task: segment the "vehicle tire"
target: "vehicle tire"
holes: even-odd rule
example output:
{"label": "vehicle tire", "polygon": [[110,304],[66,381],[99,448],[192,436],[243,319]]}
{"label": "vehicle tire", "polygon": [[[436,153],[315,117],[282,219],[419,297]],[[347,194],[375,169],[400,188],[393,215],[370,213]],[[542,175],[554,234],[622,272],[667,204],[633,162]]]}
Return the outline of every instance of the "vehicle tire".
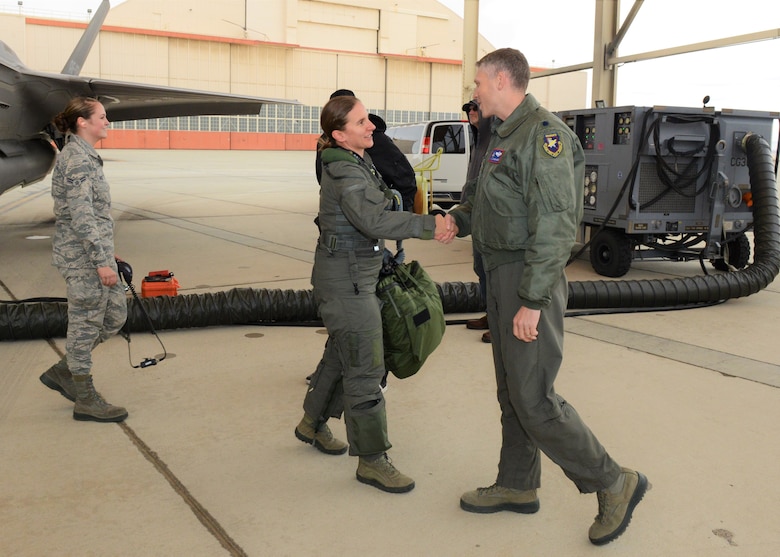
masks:
{"label": "vehicle tire", "polygon": [[590,260],[593,268],[599,275],[616,278],[625,275],[631,266],[632,254],[632,243],[628,236],[621,230],[605,228],[591,240],[590,253]]}
{"label": "vehicle tire", "polygon": [[751,253],[751,248],[749,239],[742,233],[735,239],[729,242],[727,246],[728,250],[728,259],[716,259],[711,261],[714,268],[720,271],[727,271],[732,267],[738,269],[742,269],[748,264]]}

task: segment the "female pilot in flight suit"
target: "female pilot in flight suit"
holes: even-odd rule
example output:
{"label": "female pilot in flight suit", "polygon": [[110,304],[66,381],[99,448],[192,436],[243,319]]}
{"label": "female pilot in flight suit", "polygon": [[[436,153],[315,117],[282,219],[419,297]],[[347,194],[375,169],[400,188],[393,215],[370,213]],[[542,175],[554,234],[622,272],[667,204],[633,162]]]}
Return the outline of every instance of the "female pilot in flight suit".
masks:
{"label": "female pilot in flight suit", "polygon": [[350,454],[359,457],[357,480],[388,492],[400,493],[412,490],[415,482],[401,473],[391,464],[385,452],[392,446],[388,441],[385,402],[379,383],[385,374],[380,306],[375,292],[384,253],[384,239],[399,240],[410,238],[432,239],[444,231],[443,216],[419,215],[403,211],[392,211],[392,196],[365,151],[373,145],[372,133],[376,126],[370,122],[365,106],[355,97],[341,96],[332,99],[323,108],[320,121],[324,134],[318,145],[323,165],[318,222],[320,232],[312,275],[313,293],[329,336],[318,370],[313,376],[303,405],[305,414],[294,432],[297,438],[328,454],[343,454],[348,449],[346,444],[334,438],[326,422],[331,417],[339,417],[343,408]]}

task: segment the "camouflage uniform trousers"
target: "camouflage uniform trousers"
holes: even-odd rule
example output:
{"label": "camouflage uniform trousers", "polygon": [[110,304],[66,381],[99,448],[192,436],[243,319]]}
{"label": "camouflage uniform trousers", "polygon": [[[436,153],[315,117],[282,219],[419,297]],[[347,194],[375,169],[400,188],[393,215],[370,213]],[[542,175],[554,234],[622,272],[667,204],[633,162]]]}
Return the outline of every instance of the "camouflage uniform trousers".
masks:
{"label": "camouflage uniform trousers", "polygon": [[125,293],[120,283],[110,287],[104,287],[95,269],[60,269],[60,271],[66,281],[68,305],[68,324],[66,348],[68,367],[73,375],[85,375],[91,373],[92,365],[91,351],[100,343],[115,335],[125,323],[127,316],[127,302]]}

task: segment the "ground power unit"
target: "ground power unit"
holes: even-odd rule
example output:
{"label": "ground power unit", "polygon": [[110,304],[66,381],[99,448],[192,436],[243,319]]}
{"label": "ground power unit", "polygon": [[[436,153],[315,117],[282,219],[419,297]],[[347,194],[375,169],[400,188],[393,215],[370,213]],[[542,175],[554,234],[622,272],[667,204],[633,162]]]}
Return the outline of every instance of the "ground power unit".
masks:
{"label": "ground power unit", "polygon": [[617,277],[626,275],[634,259],[707,260],[718,270],[741,269],[749,263],[751,244],[747,233],[753,224],[749,173],[743,140],[748,133],[760,135],[770,144],[777,131],[778,113],[710,108],[648,107],[625,106],[557,112],[558,116],[577,134],[585,152],[584,205],[582,240],[589,243],[591,265],[602,276]]}

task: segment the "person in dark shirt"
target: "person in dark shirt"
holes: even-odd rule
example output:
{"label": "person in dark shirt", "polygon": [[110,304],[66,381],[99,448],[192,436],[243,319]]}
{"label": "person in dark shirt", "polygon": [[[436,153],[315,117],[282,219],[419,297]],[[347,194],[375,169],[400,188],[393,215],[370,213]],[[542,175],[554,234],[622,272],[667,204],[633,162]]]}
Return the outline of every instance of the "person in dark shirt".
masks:
{"label": "person in dark shirt", "polygon": [[403,201],[403,210],[414,212],[414,202],[417,191],[416,177],[414,169],[406,157],[392,140],[385,132],[387,128],[386,122],[379,116],[375,114],[369,114],[369,119],[376,127],[373,133],[374,146],[365,150],[371,157],[385,184],[389,187],[399,192]]}
{"label": "person in dark shirt", "polygon": [[[474,99],[463,105],[462,109],[466,114],[473,133],[475,147],[470,158],[466,182],[461,193],[461,203],[468,201],[467,187],[470,181],[477,181],[482,162],[485,157],[490,137],[490,130],[491,118],[482,118],[478,103]],[[473,269],[478,278],[480,297],[484,305],[486,305],[486,279],[482,261],[482,257],[474,245],[473,250]],[[486,330],[482,336],[482,341],[486,343],[492,343],[491,334],[488,328],[487,314],[479,318],[466,321],[467,329]]]}

